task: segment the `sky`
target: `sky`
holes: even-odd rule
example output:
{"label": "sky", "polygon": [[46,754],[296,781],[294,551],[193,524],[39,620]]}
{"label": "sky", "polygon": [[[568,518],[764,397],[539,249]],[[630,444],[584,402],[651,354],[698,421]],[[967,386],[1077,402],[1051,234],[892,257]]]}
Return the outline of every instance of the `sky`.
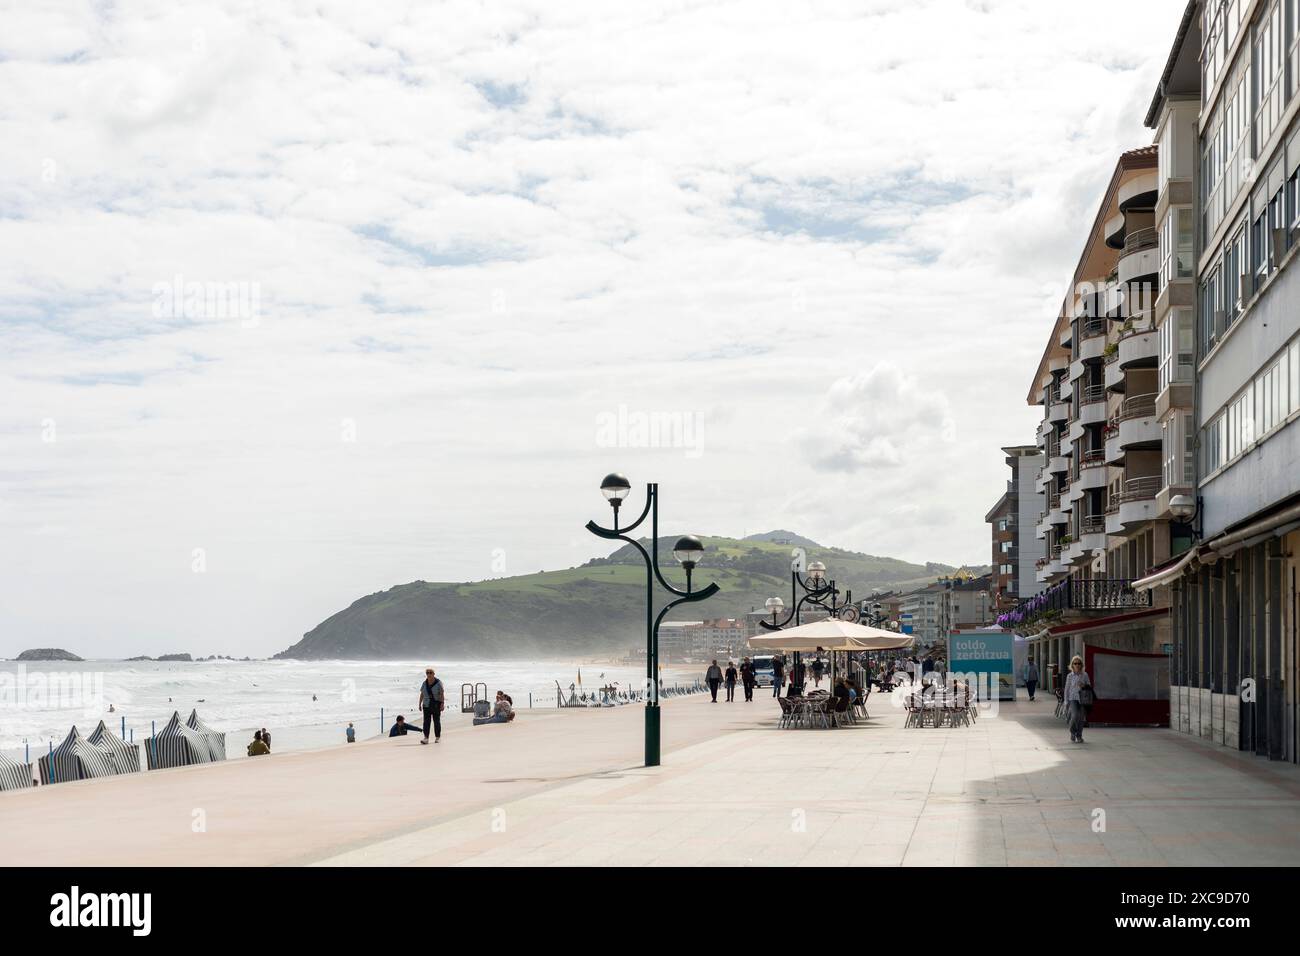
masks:
{"label": "sky", "polygon": [[253,3],[7,3],[0,4],[0,656],[56,645],[89,657],[174,652],[270,655],[361,596],[412,580],[463,581],[573,566],[611,550],[582,527],[609,514],[597,488],[610,470],[660,484],[663,533],[749,534],[782,527],[839,547],[919,561],[989,562],[988,511],[1010,477],[1000,447],[1032,442],[1039,415],[1024,398],[1118,153],[1152,141],[1142,122],[1179,22],[1183,0],[867,0],[855,3]]}

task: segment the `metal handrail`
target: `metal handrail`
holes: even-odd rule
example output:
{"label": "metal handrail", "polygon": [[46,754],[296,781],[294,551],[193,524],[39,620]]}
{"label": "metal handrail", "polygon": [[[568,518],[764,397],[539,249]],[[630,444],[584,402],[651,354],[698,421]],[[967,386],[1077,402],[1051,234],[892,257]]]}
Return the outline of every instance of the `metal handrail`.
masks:
{"label": "metal handrail", "polygon": [[1147,476],[1125,480],[1121,491],[1113,499],[1119,503],[1154,498],[1160,491],[1162,480],[1161,476]]}
{"label": "metal handrail", "polygon": [[1080,522],[1080,529],[1082,534],[1089,534],[1104,533],[1105,529],[1105,515],[1087,515],[1082,518]]}
{"label": "metal handrail", "polygon": [[1090,318],[1080,324],[1080,333],[1081,337],[1088,338],[1106,334],[1107,328],[1107,320],[1104,318]]}
{"label": "metal handrail", "polygon": [[1157,393],[1147,393],[1127,398],[1123,401],[1119,417],[1121,421],[1139,417],[1145,417],[1154,414],[1156,407]]}
{"label": "metal handrail", "polygon": [[1154,227],[1145,227],[1126,234],[1122,255],[1129,254],[1158,246],[1158,230]]}
{"label": "metal handrail", "polygon": [[1082,389],[1082,404],[1090,404],[1100,402],[1105,400],[1105,385],[1089,385]]}
{"label": "metal handrail", "polygon": [[1105,464],[1105,449],[1091,449],[1083,452],[1080,461],[1080,468],[1086,468],[1099,466]]}

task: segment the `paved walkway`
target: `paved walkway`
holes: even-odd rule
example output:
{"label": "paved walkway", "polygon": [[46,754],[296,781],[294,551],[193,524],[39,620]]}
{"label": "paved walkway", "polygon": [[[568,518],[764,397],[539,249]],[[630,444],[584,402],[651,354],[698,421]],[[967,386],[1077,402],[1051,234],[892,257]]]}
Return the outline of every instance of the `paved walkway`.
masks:
{"label": "paved walkway", "polygon": [[[1010,704],[971,727],[908,729],[887,696],[873,695],[871,722],[843,729],[778,731],[776,704],[761,690],[753,704],[710,704],[707,694],[665,703],[663,767],[641,768],[641,709],[524,712],[514,725],[464,729],[422,748],[414,737],[128,778],[77,783],[0,796],[0,827],[12,862],[84,863],[553,864],[762,864],[1193,865],[1300,864],[1300,769],[1217,748],[1170,731],[1091,728],[1086,745],[1072,745],[1050,702]],[[206,833],[190,829],[195,808],[205,810]]]}

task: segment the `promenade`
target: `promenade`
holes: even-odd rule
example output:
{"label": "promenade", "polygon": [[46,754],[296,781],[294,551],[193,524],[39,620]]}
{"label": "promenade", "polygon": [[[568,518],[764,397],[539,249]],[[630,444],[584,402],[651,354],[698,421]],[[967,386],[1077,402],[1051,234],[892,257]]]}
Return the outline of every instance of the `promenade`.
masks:
{"label": "promenade", "polygon": [[491,865],[562,864],[1163,865],[1300,864],[1300,768],[1215,748],[1170,731],[1092,728],[1086,745],[1071,745],[1049,699],[1005,705],[971,727],[908,729],[887,696],[872,695],[870,722],[836,731],[779,731],[770,689],[752,703],[710,704],[707,694],[665,702],[663,767],[641,768],[641,708],[629,707],[596,711],[524,711],[513,725],[455,729],[438,745],[420,746],[417,737],[377,740],[344,747],[0,794],[0,827],[5,862],[48,864],[152,864]]}

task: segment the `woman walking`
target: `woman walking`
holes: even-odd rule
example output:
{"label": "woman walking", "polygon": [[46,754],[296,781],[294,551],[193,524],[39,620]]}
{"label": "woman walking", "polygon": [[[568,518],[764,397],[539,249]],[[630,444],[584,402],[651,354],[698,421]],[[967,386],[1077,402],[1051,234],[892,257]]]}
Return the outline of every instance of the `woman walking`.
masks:
{"label": "woman walking", "polygon": [[1090,679],[1083,666],[1083,660],[1077,655],[1072,658],[1064,690],[1064,696],[1068,710],[1068,719],[1072,742],[1084,743],[1082,732],[1086,718],[1085,709],[1090,707],[1094,696]]}

